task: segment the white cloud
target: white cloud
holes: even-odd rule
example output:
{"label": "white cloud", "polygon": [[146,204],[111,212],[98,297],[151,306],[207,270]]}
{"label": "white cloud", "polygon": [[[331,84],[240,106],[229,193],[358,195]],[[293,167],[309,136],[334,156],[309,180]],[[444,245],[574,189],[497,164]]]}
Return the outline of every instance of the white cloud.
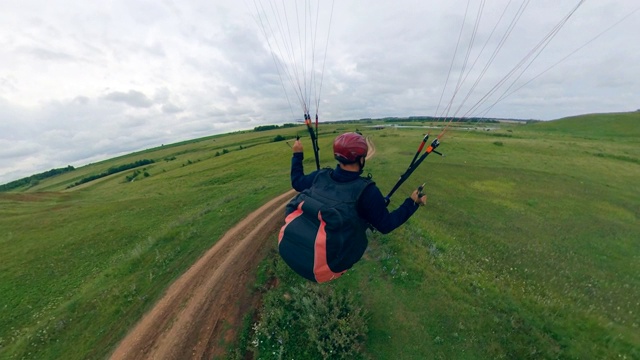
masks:
{"label": "white cloud", "polygon": [[141,92],[133,90],[129,90],[128,92],[113,92],[106,94],[103,98],[110,101],[119,102],[126,104],[132,107],[143,108],[147,108],[153,105],[152,101],[144,94]]}
{"label": "white cloud", "polygon": [[[117,1],[103,2],[25,0],[2,5],[0,13],[0,183],[70,164],[75,166],[143,148],[268,123],[288,122],[303,115],[291,88],[287,100],[271,55],[253,15],[255,3],[268,5],[271,0],[169,1]],[[487,41],[508,0],[487,2],[466,66],[468,72],[486,42],[482,55],[453,98],[466,55],[480,2],[471,0],[456,59],[452,61],[467,1],[369,0],[335,1],[321,95],[320,118],[328,120],[385,116],[434,115],[445,110],[452,99],[450,111],[458,115],[482,113],[507,89],[514,77],[482,105],[474,107],[535,45],[578,2],[530,1],[515,28],[481,79],[475,83],[518,7],[526,1],[513,1],[492,38]],[[487,116],[552,119],[587,112],[635,110],[640,107],[637,80],[640,76],[640,12],[635,1],[605,0],[585,3],[513,86],[514,90],[533,78],[531,82],[493,107]],[[323,1],[318,12],[318,58],[324,59],[324,40],[331,2]],[[288,13],[293,34],[302,33],[293,25],[294,11]],[[628,14],[629,18],[605,33],[600,34]]]}

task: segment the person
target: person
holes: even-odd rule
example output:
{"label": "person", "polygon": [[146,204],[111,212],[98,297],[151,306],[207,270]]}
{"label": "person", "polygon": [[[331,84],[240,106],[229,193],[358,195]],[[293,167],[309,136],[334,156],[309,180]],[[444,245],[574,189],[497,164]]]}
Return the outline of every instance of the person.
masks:
{"label": "person", "polygon": [[335,138],[333,145],[334,156],[338,163],[334,169],[323,169],[304,174],[303,161],[304,157],[303,146],[298,138],[292,146],[293,153],[290,173],[292,187],[300,193],[287,204],[285,212],[285,225],[281,228],[279,236],[279,252],[284,261],[300,275],[312,281],[323,282],[331,280],[340,276],[361,258],[368,244],[366,230],[370,227],[384,234],[389,233],[403,224],[413,215],[420,206],[425,205],[427,197],[416,189],[399,207],[390,212],[387,208],[387,203],[381,192],[371,178],[362,176],[368,150],[367,140],[360,134],[355,132],[343,133]]}

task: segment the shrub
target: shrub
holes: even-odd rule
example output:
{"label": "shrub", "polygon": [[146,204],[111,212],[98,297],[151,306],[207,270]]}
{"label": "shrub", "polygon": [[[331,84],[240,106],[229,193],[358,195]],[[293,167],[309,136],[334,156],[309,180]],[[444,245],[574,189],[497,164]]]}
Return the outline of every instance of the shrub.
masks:
{"label": "shrub", "polygon": [[139,170],[135,170],[132,174],[125,177],[127,182],[131,182],[136,179],[140,172]]}
{"label": "shrub", "polygon": [[280,135],[277,135],[273,140],[273,142],[277,142],[286,140],[286,138]]}
{"label": "shrub", "polygon": [[304,283],[292,288],[290,294],[277,291],[268,292],[265,297],[263,307],[260,313],[260,321],[254,325],[255,334],[252,343],[259,358],[269,359],[284,358],[296,358],[351,359],[362,357],[362,352],[367,330],[365,310],[357,302],[354,296],[348,292],[337,292],[332,286]]}

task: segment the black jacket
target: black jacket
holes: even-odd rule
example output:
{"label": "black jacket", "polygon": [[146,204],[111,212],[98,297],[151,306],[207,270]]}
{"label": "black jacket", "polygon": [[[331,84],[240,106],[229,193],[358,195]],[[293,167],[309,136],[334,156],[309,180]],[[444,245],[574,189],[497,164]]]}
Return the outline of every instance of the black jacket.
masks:
{"label": "black jacket", "polygon": [[[411,198],[407,198],[398,208],[393,211],[389,212],[386,205],[384,197],[378,187],[374,183],[365,189],[358,202],[358,212],[360,216],[377,230],[384,234],[388,233],[402,225],[414,214],[418,207]],[[299,192],[311,187],[317,172],[317,170],[305,176],[303,166],[303,153],[294,153],[292,158],[291,169],[291,183],[293,188]],[[361,175],[355,172],[345,171],[338,164],[332,174],[332,179],[339,182],[353,181]]]}

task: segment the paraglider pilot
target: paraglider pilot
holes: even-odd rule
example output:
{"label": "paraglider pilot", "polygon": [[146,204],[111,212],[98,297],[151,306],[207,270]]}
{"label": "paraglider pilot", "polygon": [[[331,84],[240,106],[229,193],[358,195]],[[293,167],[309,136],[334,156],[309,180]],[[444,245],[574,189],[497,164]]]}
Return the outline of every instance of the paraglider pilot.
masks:
{"label": "paraglider pilot", "polygon": [[326,282],[340,276],[360,260],[368,244],[366,233],[367,228],[371,227],[385,235],[405,223],[428,198],[416,189],[397,209],[389,212],[384,196],[371,178],[362,176],[368,149],[367,140],[360,133],[351,132],[337,136],[333,144],[334,156],[338,163],[335,169],[322,169],[305,175],[303,168],[303,145],[298,139],[292,147],[291,179],[292,187],[300,193],[286,206],[286,214],[285,225],[281,228],[279,236],[279,252],[284,261],[301,276],[316,282]]}

